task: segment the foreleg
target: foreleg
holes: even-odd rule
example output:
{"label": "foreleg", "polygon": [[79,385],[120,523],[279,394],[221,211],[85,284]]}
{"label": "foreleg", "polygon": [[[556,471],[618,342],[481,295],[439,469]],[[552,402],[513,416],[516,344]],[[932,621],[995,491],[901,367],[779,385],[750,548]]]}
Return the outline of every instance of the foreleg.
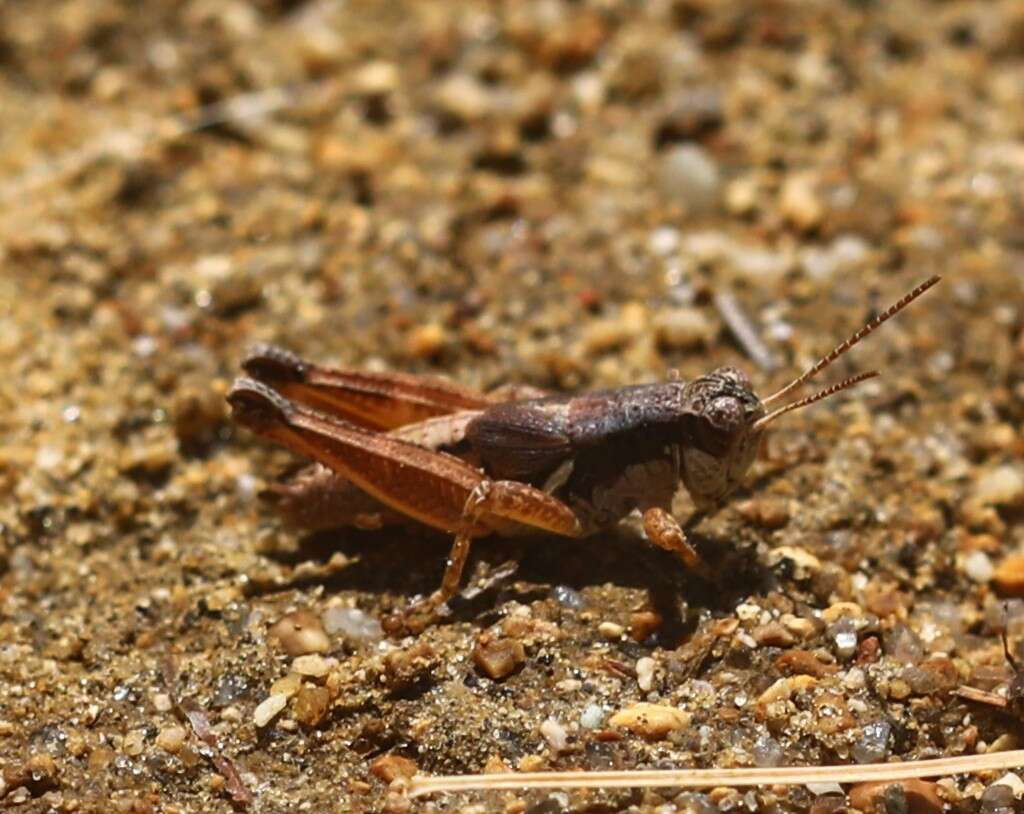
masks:
{"label": "foreleg", "polygon": [[653,507],[646,510],[643,514],[643,522],[644,530],[650,542],[661,548],[673,552],[681,559],[688,570],[703,575],[707,573],[707,567],[689,542],[684,531],[672,514],[659,507]]}

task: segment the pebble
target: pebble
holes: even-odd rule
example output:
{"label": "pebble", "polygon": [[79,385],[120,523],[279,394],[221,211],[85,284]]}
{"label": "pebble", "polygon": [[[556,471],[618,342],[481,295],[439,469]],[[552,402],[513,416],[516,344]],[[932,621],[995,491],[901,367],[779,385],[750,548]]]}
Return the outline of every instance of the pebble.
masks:
{"label": "pebble", "polygon": [[541,734],[545,739],[553,750],[557,752],[564,751],[568,744],[568,734],[564,726],[556,718],[550,717],[541,723],[539,728]]}
{"label": "pebble", "polygon": [[436,93],[437,106],[446,113],[460,120],[469,121],[479,119],[488,113],[492,106],[492,97],[487,88],[471,75],[461,73],[452,75],[443,81]]}
{"label": "pebble", "polygon": [[620,624],[608,621],[606,621],[599,624],[597,628],[600,635],[605,638],[611,640],[615,640],[620,639],[625,631],[625,628]]}
{"label": "pebble", "polygon": [[326,609],[323,613],[321,618],[326,633],[331,636],[340,635],[347,641],[361,643],[375,642],[381,640],[384,635],[380,622],[375,618],[357,608],[335,606]]}
{"label": "pebble", "polygon": [[366,63],[354,71],[352,75],[352,85],[358,92],[368,95],[379,95],[393,91],[399,85],[400,69],[393,63],[379,60]]}
{"label": "pebble", "polygon": [[862,729],[861,737],[852,745],[851,754],[854,760],[859,764],[876,763],[883,761],[889,753],[889,743],[891,735],[891,725],[883,720],[866,724]]}
{"label": "pebble", "polygon": [[157,746],[167,752],[173,754],[179,752],[183,745],[187,736],[186,730],[180,726],[171,726],[163,729],[158,733],[155,741]]}
{"label": "pebble", "polygon": [[284,709],[288,702],[288,696],[281,694],[276,694],[269,696],[255,708],[253,715],[253,722],[257,727],[262,728],[268,724]]}
{"label": "pebble", "polygon": [[318,617],[307,610],[298,610],[286,615],[269,630],[269,636],[278,641],[288,655],[294,657],[312,653],[326,652],[330,647],[330,642]]}
{"label": "pebble", "polygon": [[477,642],[472,653],[473,660],[478,669],[488,677],[494,680],[504,679],[522,667],[525,662],[525,649],[520,641],[502,637],[493,637],[485,633]]}
{"label": "pebble", "polygon": [[1013,814],[1016,810],[1014,791],[1001,780],[987,787],[981,795],[978,810],[983,814]]}
{"label": "pebble", "polygon": [[837,673],[839,669],[833,664],[829,664],[822,661],[812,652],[804,650],[789,650],[778,657],[774,663],[775,668],[786,675],[807,675],[819,678]]}
{"label": "pebble", "polygon": [[282,678],[276,680],[271,686],[270,691],[270,695],[282,695],[289,697],[296,694],[302,686],[302,678],[298,673],[290,672]]}
{"label": "pebble", "polygon": [[326,716],[330,708],[331,698],[330,693],[325,687],[307,686],[301,688],[294,698],[292,705],[292,714],[299,723],[309,727],[314,727],[320,724]]}
{"label": "pebble", "polygon": [[370,765],[369,770],[371,774],[389,784],[398,779],[410,779],[417,773],[418,767],[415,761],[403,756],[392,754],[386,754],[375,759]]}
{"label": "pebble", "polygon": [[322,677],[328,674],[332,669],[338,665],[338,660],[334,658],[325,658],[318,654],[309,654],[295,658],[292,664],[292,670],[299,675],[314,677]]}
{"label": "pebble", "polygon": [[802,548],[791,546],[777,546],[770,554],[769,563],[774,565],[784,559],[789,560],[794,566],[794,578],[802,580],[821,569],[821,561],[814,555]]}
{"label": "pebble", "polygon": [[886,791],[891,786],[897,786],[901,788],[907,802],[901,806],[897,805],[897,810],[908,810],[916,814],[940,814],[943,810],[943,803],[937,792],[937,784],[917,779],[890,782],[886,781],[868,782],[856,784],[849,791],[848,800],[851,807],[864,812],[893,810],[886,805],[892,793]]}
{"label": "pebble", "polygon": [[629,629],[629,634],[635,641],[642,642],[646,640],[661,627],[664,620],[661,615],[653,611],[638,611],[630,614]]}
{"label": "pebble", "polygon": [[819,681],[815,677],[801,674],[779,679],[762,692],[757,701],[757,706],[763,708],[775,702],[789,700],[793,694],[816,686]]}
{"label": "pebble", "polygon": [[575,610],[582,610],[586,605],[586,600],[580,592],[566,585],[557,585],[552,588],[551,595],[554,600],[564,607]]}
{"label": "pebble", "polygon": [[816,632],[818,625],[812,620],[807,618],[794,616],[793,614],[783,614],[780,618],[780,622],[786,630],[803,640],[807,640]]}
{"label": "pebble", "polygon": [[414,327],[408,336],[407,349],[412,356],[423,359],[431,359],[437,356],[444,348],[448,341],[448,336],[443,326],[435,322]]}
{"label": "pebble", "polygon": [[656,663],[654,659],[649,657],[643,657],[637,660],[636,665],[637,682],[640,689],[646,692],[650,691],[652,687]]}
{"label": "pebble", "polygon": [[657,313],[654,322],[654,330],[660,344],[667,348],[685,350],[702,347],[710,343],[718,332],[718,326],[699,309],[691,307],[683,307]]}
{"label": "pebble", "polygon": [[924,646],[917,634],[904,624],[897,624],[889,632],[884,641],[886,654],[905,664],[917,664],[924,655]]}
{"label": "pebble", "polygon": [[721,196],[722,181],[718,166],[706,150],[694,144],[686,144],[674,147],[667,151],[662,160],[659,179],[663,192],[667,197],[684,205],[689,213],[696,215],[710,214],[717,206]]}
{"label": "pebble", "polygon": [[797,173],[787,177],[780,192],[780,209],[783,215],[791,224],[804,231],[813,229],[820,225],[824,217],[825,207],[817,191],[815,178],[807,173]]}
{"label": "pebble", "polygon": [[993,577],[995,569],[990,558],[984,551],[976,550],[967,555],[964,561],[964,571],[970,580],[982,584],[989,582]]}
{"label": "pebble", "polygon": [[666,705],[641,702],[614,713],[609,720],[610,726],[623,728],[637,735],[652,740],[663,739],[671,732],[683,729],[689,725],[691,717],[688,713],[675,707]]}
{"label": "pebble", "polygon": [[1017,554],[1006,557],[996,567],[992,578],[998,594],[1002,596],[1024,597],[1024,555]]}
{"label": "pebble", "polygon": [[782,746],[773,738],[767,735],[761,735],[755,742],[752,751],[753,763],[758,767],[775,767],[783,765],[785,755]]}
{"label": "pebble", "polygon": [[992,470],[981,476],[975,485],[973,492],[974,499],[984,505],[1019,505],[1024,503],[1024,472],[1019,466],[1003,465]]}
{"label": "pebble", "polygon": [[641,303],[627,302],[613,318],[591,320],[584,327],[582,337],[582,348],[587,355],[598,355],[624,346],[645,333],[648,329],[648,315],[647,310]]}
{"label": "pebble", "polygon": [[1024,782],[1017,773],[1009,772],[996,781],[991,785],[1000,785],[1008,787],[1014,797],[1019,798],[1024,797]]}
{"label": "pebble", "polygon": [[145,730],[137,729],[127,733],[122,742],[122,751],[129,756],[138,756],[143,752],[145,744]]}
{"label": "pebble", "polygon": [[857,650],[858,639],[856,625],[851,619],[841,619],[829,627],[828,634],[833,643],[836,655],[841,659],[845,660],[853,657]]}
{"label": "pebble", "polygon": [[599,705],[595,703],[591,703],[585,707],[580,716],[580,724],[582,728],[593,730],[601,726],[605,716],[605,710]]}
{"label": "pebble", "polygon": [[167,693],[158,692],[153,694],[152,701],[154,709],[158,712],[170,712],[173,708],[173,701]]}
{"label": "pebble", "polygon": [[760,646],[764,646],[786,648],[791,647],[796,641],[796,637],[778,622],[771,622],[767,624],[759,626],[753,630],[751,634],[756,643]]}

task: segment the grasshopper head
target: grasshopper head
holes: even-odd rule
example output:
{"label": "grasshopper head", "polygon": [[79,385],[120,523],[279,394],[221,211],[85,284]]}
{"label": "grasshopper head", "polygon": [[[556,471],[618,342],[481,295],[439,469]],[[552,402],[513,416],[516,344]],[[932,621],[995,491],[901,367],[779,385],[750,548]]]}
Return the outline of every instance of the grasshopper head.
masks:
{"label": "grasshopper head", "polygon": [[681,447],[681,478],[697,506],[703,508],[713,506],[737,488],[756,456],[762,432],[755,424],[765,415],[765,409],[745,374],[734,368],[722,367],[687,384],[687,402],[691,409],[694,423],[690,442]]}
{"label": "grasshopper head", "polygon": [[735,368],[723,367],[684,386],[683,398],[690,416],[690,436],[681,447],[681,478],[699,508],[709,508],[735,490],[753,461],[766,426],[781,416],[832,396],[878,374],[870,371],[850,377],[806,397],[766,412],[766,405],[778,401],[808,382],[881,325],[939,282],[940,278],[933,276],[916,287],[840,344],[784,387],[762,400],[753,392],[750,380]]}

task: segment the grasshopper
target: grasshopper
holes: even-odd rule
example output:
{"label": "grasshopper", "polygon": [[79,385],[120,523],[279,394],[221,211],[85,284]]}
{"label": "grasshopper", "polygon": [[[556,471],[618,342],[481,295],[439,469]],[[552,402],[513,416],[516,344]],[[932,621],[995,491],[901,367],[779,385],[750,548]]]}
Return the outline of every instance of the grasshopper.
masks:
{"label": "grasshopper", "polygon": [[403,617],[406,629],[430,621],[457,592],[472,540],[490,535],[551,534],[577,538],[595,534],[639,510],[647,538],[654,544],[675,553],[689,570],[705,568],[682,526],[668,511],[681,483],[698,509],[687,528],[721,503],[739,486],[757,453],[766,428],[783,415],[829,397],[878,374],[870,370],[784,405],[782,401],[938,282],[934,276],[916,287],[790,382],[766,398],[757,397],[746,374],[727,366],[690,381],[668,381],[574,395],[548,395],[526,388],[507,388],[487,395],[438,378],[399,373],[375,373],[329,368],[308,362],[283,349],[264,345],[254,348],[242,363],[246,376],[236,380],[228,396],[235,421],[264,437],[316,462],[293,481],[270,489],[286,516],[307,527],[378,527],[408,519],[453,534],[453,543],[439,589],[409,607]]}

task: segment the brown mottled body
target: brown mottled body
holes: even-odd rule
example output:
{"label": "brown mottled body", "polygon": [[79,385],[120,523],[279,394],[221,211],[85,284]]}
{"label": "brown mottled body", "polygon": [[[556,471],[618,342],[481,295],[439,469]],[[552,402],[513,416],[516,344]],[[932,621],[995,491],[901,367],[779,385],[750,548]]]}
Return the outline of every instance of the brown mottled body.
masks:
{"label": "brown mottled body", "polygon": [[655,544],[676,552],[690,569],[702,566],[669,508],[680,483],[701,509],[714,508],[738,487],[754,458],[766,425],[779,416],[819,400],[877,374],[863,373],[768,413],[765,406],[804,383],[938,281],[934,277],[903,297],[787,386],[762,401],[745,375],[725,367],[689,382],[672,381],[572,396],[543,396],[524,388],[486,395],[436,378],[344,371],[314,365],[278,348],[259,347],[243,363],[248,377],[237,380],[229,396],[236,420],[263,436],[316,461],[324,468],[304,471],[294,483],[272,487],[270,492],[292,520],[317,527],[345,524],[373,528],[403,517],[454,534],[455,540],[440,590],[413,608],[415,615],[428,616],[455,593],[472,539],[492,534],[546,532],[577,538],[606,527],[639,509],[646,533]]}

